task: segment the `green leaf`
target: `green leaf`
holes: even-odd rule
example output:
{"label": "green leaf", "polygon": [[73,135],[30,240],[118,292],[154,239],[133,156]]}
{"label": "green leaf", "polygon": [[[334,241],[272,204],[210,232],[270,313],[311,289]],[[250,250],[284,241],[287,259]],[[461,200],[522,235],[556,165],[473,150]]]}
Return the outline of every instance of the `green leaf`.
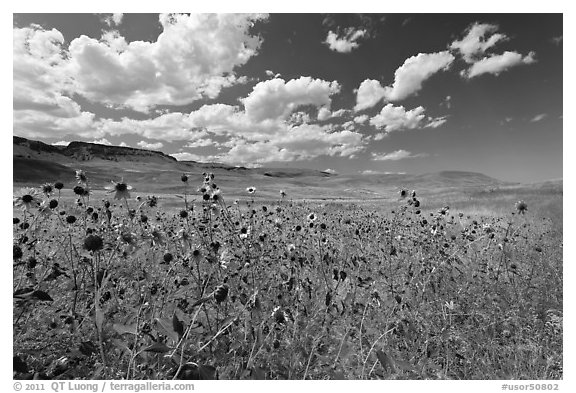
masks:
{"label": "green leaf", "polygon": [[216,376],[216,368],[212,366],[206,365],[199,365],[199,373],[202,380],[213,380],[217,379]]}
{"label": "green leaf", "polygon": [[130,353],[132,352],[131,350],[124,341],[117,339],[113,338],[111,341],[115,346]]}
{"label": "green leaf", "polygon": [[102,310],[98,307],[96,309],[96,316],[95,320],[98,331],[101,331],[104,320],[104,314]]}
{"label": "green leaf", "polygon": [[194,363],[188,363],[183,366],[178,375],[177,378],[181,380],[216,380],[216,368],[212,366],[206,365],[198,365]]}
{"label": "green leaf", "polygon": [[409,372],[415,371],[415,368],[408,362],[402,360],[396,359],[394,361],[396,366],[401,370],[406,371],[411,371]]}
{"label": "green leaf", "polygon": [[255,367],[252,369],[252,373],[251,376],[253,380],[266,380],[265,373],[260,367]]}
{"label": "green leaf", "polygon": [[116,323],[114,323],[112,327],[118,333],[122,335],[127,333],[132,334],[137,334],[137,328],[136,324],[129,325],[125,325]]}
{"label": "green leaf", "polygon": [[36,299],[42,301],[53,301],[53,300],[49,294],[43,291],[39,290],[35,290],[32,294],[31,296]]}
{"label": "green leaf", "polygon": [[192,303],[191,307],[195,307],[204,303],[212,299],[212,297],[211,295],[200,299],[193,304]]}
{"label": "green leaf", "polygon": [[160,326],[163,334],[164,334],[176,343],[179,341],[179,337],[177,332],[174,331],[173,326],[172,320],[165,318],[156,318],[156,320]]}
{"label": "green leaf", "polygon": [[184,334],[184,324],[180,321],[176,315],[177,314],[174,314],[172,320],[172,327],[175,333],[177,333],[178,337],[178,340],[181,339]]}
{"label": "green leaf", "polygon": [[377,350],[376,353],[378,360],[386,371],[388,371],[391,373],[395,373],[396,371],[393,359],[385,352],[381,350]]}
{"label": "green leaf", "polygon": [[156,342],[144,349],[143,351],[157,353],[165,353],[170,351],[170,348],[165,344],[160,342]]}

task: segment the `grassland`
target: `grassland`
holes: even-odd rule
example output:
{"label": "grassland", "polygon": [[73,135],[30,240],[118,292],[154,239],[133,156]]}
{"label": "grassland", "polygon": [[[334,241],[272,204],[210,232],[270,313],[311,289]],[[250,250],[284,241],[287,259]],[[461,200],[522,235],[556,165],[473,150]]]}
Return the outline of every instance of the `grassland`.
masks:
{"label": "grassland", "polygon": [[[64,189],[43,193],[40,189],[27,210],[23,198],[37,191],[16,191],[14,218],[14,349],[16,378],[97,379],[562,379],[563,278],[562,273],[562,182],[533,185],[501,185],[476,187],[438,186],[433,182],[412,182],[406,196],[399,196],[397,187],[375,178],[366,187],[332,178],[322,190],[306,179],[286,182],[260,177],[254,194],[227,178],[190,176],[185,182],[171,172],[172,177],[162,180],[163,186],[147,194],[144,179],[128,199],[121,187],[105,195],[101,183],[59,179],[69,183]],[[74,195],[74,185],[92,189],[91,195]],[[37,209],[36,202],[56,200],[57,206]],[[359,188],[371,190],[372,194],[358,193]],[[277,191],[288,190],[283,199]]]}

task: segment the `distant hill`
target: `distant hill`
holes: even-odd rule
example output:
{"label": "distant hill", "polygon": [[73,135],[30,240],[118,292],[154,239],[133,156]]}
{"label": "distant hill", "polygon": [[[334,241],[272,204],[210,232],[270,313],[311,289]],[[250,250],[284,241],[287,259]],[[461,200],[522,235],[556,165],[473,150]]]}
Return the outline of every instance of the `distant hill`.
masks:
{"label": "distant hill", "polygon": [[475,172],[447,171],[420,175],[398,174],[345,175],[309,169],[287,168],[246,168],[217,163],[202,163],[191,161],[179,161],[161,152],[148,150],[83,142],[72,142],[67,146],[55,146],[15,136],[13,140],[13,181],[16,186],[38,186],[45,182],[62,181],[68,186],[74,183],[74,170],[83,169],[89,177],[92,187],[96,189],[108,185],[111,180],[123,179],[141,193],[181,193],[184,188],[180,178],[183,173],[189,174],[192,191],[202,183],[202,172],[213,172],[218,185],[230,195],[241,195],[246,193],[246,188],[252,186],[257,188],[257,197],[277,198],[280,190],[284,190],[293,198],[337,198],[362,199],[394,198],[399,187],[436,192],[441,190],[458,189],[480,190],[502,187],[511,184]]}
{"label": "distant hill", "polygon": [[167,162],[177,162],[175,158],[161,152],[127,147],[113,146],[84,142],[72,142],[66,146],[59,146],[49,145],[39,141],[29,140],[21,137],[13,136],[14,152],[14,156],[18,157],[48,160],[61,158],[64,159],[72,159],[78,161],[90,161],[96,159],[108,160],[117,162],[124,161]]}

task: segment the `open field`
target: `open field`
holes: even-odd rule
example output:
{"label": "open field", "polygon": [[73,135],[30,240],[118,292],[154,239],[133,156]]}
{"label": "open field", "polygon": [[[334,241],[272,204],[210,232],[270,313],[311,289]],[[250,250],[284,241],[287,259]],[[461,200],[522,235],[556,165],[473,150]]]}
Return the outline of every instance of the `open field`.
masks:
{"label": "open field", "polygon": [[[285,199],[277,191],[287,184],[257,183],[255,194],[246,192],[246,178],[220,183],[218,175],[204,179],[172,177],[163,187],[146,192],[144,182],[127,198],[121,187],[107,195],[101,187],[66,177],[66,188],[48,193],[14,190],[22,206],[25,195],[59,204],[38,210],[33,200],[28,209],[14,209],[14,353],[17,378],[159,379],[562,379],[562,181],[536,185],[509,185],[435,188],[433,183],[408,183],[417,192],[400,197],[397,185],[380,186],[377,198],[340,193],[338,186],[307,195],[301,190],[315,183],[300,179],[301,189],[290,182]],[[93,189],[89,196],[74,195],[73,186]],[[525,200],[527,210],[516,203]]]}

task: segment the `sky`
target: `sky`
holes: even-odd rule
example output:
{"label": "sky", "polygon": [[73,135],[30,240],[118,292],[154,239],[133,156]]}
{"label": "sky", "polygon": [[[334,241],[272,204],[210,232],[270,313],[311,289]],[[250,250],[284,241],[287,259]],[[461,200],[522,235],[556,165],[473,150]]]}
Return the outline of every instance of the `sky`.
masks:
{"label": "sky", "polygon": [[563,14],[322,14],[318,13],[226,14],[25,14],[13,14],[13,134],[53,144],[83,141],[158,150],[182,160],[226,163],[231,165],[310,168],[346,174],[423,173],[451,170],[480,172],[502,180],[532,182],[563,178]]}

